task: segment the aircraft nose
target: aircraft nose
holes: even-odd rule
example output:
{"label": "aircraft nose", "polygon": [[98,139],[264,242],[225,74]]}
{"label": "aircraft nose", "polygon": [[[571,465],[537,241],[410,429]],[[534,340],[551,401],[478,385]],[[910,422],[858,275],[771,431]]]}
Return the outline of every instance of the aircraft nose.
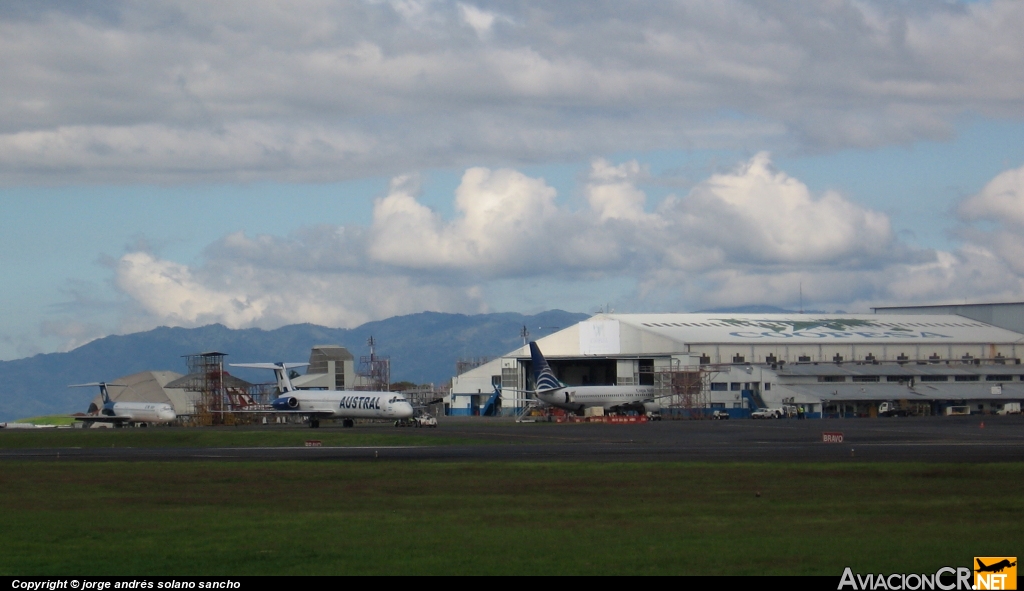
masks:
{"label": "aircraft nose", "polygon": [[408,402],[404,402],[397,405],[397,410],[399,418],[411,418],[413,415],[413,408]]}

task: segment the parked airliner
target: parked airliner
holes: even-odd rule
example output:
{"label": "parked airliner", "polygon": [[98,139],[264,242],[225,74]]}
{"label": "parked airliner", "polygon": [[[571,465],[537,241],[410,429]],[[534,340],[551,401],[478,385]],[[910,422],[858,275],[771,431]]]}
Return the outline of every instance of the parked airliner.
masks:
{"label": "parked airliner", "polygon": [[165,403],[130,402],[111,401],[108,391],[108,386],[123,386],[123,384],[108,384],[104,382],[71,385],[68,387],[99,387],[103,402],[102,408],[95,414],[75,417],[75,421],[83,421],[88,428],[97,423],[109,423],[116,427],[122,427],[126,424],[135,423],[144,426],[155,423],[168,423],[176,419],[176,414],[171,404]]}
{"label": "parked airliner", "polygon": [[535,381],[534,395],[540,401],[559,408],[577,412],[589,407],[602,407],[609,412],[631,410],[650,413],[660,411],[660,406],[655,401],[655,390],[653,386],[638,385],[568,386],[558,380],[535,342],[529,342]]}
{"label": "parked airliner", "polygon": [[309,363],[244,363],[230,365],[237,367],[272,369],[275,373],[281,394],[271,403],[276,412],[299,414],[308,417],[309,426],[313,428],[319,427],[319,419],[343,419],[343,427],[353,427],[355,418],[398,419],[412,418],[414,409],[401,393],[389,392],[319,390],[298,390],[293,387],[287,372],[293,368],[307,366]]}

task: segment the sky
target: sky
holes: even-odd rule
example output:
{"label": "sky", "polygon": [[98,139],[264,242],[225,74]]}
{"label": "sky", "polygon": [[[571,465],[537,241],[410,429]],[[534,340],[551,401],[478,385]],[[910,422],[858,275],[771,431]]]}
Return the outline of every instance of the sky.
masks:
{"label": "sky", "polygon": [[262,327],[308,322],[339,328],[422,310],[470,314],[496,311],[679,312],[748,305],[869,313],[872,306],[1024,301],[1024,35],[1024,2],[683,0],[676,2],[550,2],[413,0],[160,2],[7,0],[0,7],[0,272],[0,360],[68,350],[97,338],[167,326]]}

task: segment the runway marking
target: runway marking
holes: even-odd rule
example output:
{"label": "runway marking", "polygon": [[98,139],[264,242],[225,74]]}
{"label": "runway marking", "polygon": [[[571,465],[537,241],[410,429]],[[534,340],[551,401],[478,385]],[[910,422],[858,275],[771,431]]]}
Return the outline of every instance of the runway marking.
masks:
{"label": "runway marking", "polygon": [[[269,446],[247,447],[215,448],[208,448],[222,451],[229,450],[249,451],[260,450],[388,450],[411,449],[426,448],[431,449],[449,447],[449,446],[436,446],[322,446],[316,447],[294,446]],[[201,449],[199,448],[162,448],[165,449]]]}
{"label": "runway marking", "polygon": [[[550,435],[537,435],[521,434],[517,433],[514,437],[524,438],[547,439],[573,441],[591,441],[591,439],[578,437],[562,437]],[[457,431],[446,431],[446,433],[454,433],[460,435],[464,435],[487,436],[497,438],[509,436],[506,434],[471,432]]]}

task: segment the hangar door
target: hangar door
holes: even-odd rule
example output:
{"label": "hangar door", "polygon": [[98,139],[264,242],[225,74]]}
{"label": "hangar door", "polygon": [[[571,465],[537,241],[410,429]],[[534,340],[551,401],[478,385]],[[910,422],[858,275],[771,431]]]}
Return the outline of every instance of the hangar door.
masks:
{"label": "hangar door", "polygon": [[[616,369],[617,363],[615,359],[565,359],[557,360],[547,359],[557,379],[570,386],[609,385],[616,385]],[[534,390],[535,386],[531,359],[527,359],[519,361],[528,379],[528,389]]]}

